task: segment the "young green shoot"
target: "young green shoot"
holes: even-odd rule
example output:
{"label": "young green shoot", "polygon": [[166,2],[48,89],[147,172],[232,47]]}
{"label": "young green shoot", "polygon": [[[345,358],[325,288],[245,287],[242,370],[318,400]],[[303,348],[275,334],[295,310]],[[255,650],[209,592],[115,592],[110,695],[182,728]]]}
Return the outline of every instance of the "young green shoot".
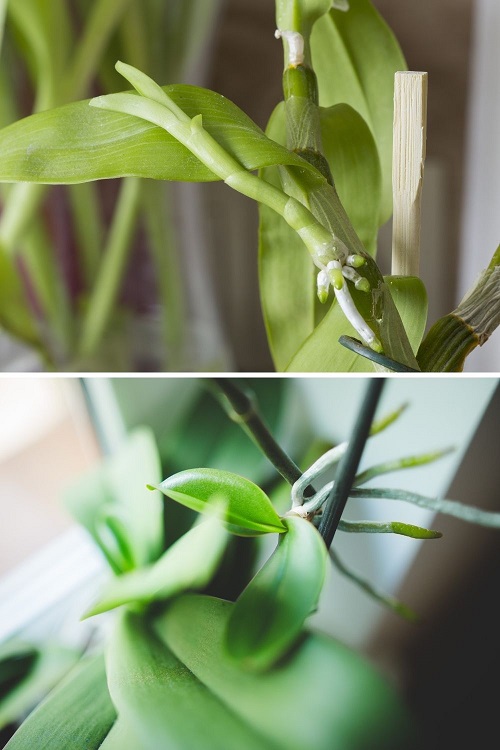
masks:
{"label": "young green shoot", "polygon": [[218,177],[230,187],[276,211],[299,236],[310,253],[314,264],[319,269],[321,290],[320,298],[325,299],[324,291],[331,285],[338,301],[346,317],[369,347],[380,352],[382,347],[375,334],[360,315],[351,296],[346,279],[352,282],[361,291],[369,292],[369,286],[354,270],[364,262],[363,256],[351,253],[343,242],[320,223],[307,207],[295,198],[256,175],[249,172],[204,129],[201,114],[191,118],[150,78],[135,68],[119,61],[115,67],[131,84],[141,96],[125,93],[100,96],[90,101],[91,106],[132,115],[152,123],[164,129],[181,143]]}

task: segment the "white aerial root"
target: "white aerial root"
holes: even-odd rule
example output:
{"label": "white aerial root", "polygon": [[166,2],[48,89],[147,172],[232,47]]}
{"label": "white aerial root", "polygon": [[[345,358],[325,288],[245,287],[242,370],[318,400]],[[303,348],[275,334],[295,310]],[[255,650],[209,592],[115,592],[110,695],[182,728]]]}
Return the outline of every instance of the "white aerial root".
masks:
{"label": "white aerial root", "polygon": [[344,278],[352,282],[357,290],[369,293],[370,287],[368,280],[360,275],[355,269],[364,264],[365,260],[361,255],[349,253],[345,244],[336,238],[330,247],[325,249],[325,254],[313,256],[314,263],[320,269],[317,278],[317,294],[321,303],[326,303],[331,285],[338,302],[347,319],[363,340],[367,344],[376,351],[381,351],[381,345],[375,334],[359,313],[352,298],[348,286],[344,281]]}
{"label": "white aerial root", "polygon": [[288,44],[288,65],[294,67],[304,64],[304,37],[298,32],[287,30],[283,30],[277,29],[275,32],[275,39],[284,38]]}
{"label": "white aerial root", "polygon": [[338,10],[340,10],[346,12],[350,10],[349,0],[332,0],[332,8]]}

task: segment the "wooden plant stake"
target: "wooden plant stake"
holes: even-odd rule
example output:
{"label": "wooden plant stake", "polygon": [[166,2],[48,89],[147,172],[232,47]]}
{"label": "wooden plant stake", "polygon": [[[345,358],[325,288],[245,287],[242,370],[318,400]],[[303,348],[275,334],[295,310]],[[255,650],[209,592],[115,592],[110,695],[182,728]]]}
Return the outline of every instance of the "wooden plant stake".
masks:
{"label": "wooden plant stake", "polygon": [[403,71],[395,73],[394,98],[393,144],[393,169],[392,173],[393,197],[392,275],[419,276],[421,205],[421,197],[426,146],[427,94],[428,76],[426,72]]}

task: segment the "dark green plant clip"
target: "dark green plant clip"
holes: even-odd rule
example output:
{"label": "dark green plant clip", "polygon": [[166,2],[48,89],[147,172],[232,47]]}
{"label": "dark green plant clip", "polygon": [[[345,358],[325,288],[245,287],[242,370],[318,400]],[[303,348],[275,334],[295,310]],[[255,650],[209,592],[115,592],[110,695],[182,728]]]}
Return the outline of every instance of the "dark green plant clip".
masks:
{"label": "dark green plant clip", "polygon": [[350,350],[380,365],[389,370],[396,372],[420,372],[415,369],[389,358],[383,354],[377,352],[362,344],[362,342],[357,339],[350,336],[342,335],[339,339],[339,343]]}

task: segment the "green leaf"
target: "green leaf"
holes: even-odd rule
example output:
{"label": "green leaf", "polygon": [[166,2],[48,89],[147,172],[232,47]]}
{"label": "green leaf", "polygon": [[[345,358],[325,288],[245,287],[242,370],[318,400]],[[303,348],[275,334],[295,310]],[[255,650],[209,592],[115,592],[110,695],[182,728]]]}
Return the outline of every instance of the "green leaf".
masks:
{"label": "green leaf", "polygon": [[[337,304],[333,302],[329,311],[286,368],[290,372],[373,372],[375,368],[371,361],[352,352],[337,342],[341,335],[358,337],[357,333],[348,322]],[[427,316],[427,296],[423,283],[417,277],[398,277],[390,276],[384,278],[409,339],[413,352],[417,351],[424,333]],[[386,325],[390,330],[390,323]]]}
{"label": "green leaf", "polygon": [[117,577],[105,586],[97,601],[83,617],[89,617],[123,605],[135,602],[146,604],[156,600],[165,600],[184,591],[202,588],[209,583],[219,564],[226,545],[227,534],[216,515],[196,525],[171,546],[155,564]]}
{"label": "green leaf", "polygon": [[85,657],[71,672],[26,719],[7,744],[4,750],[68,750],[68,748],[85,748],[85,750],[97,750],[106,736],[115,719],[116,715],[108,693],[103,656]]}
{"label": "green leaf", "polygon": [[[291,359],[314,330],[316,301],[315,268],[299,237],[278,214],[267,207],[259,205],[259,276],[261,301],[269,344],[275,366],[278,371],[285,370]],[[374,251],[378,224],[381,184],[379,157],[373,137],[364,120],[348,105],[339,105],[328,109],[320,109],[320,115],[324,152],[334,176],[337,193],[357,233],[367,249]],[[271,116],[266,131],[268,136],[282,145],[286,143],[284,104],[280,103]],[[262,170],[261,177],[281,188],[281,182],[275,169]]]}
{"label": "green leaf", "polygon": [[323,585],[326,571],[327,552],[323,541],[314,527],[308,520],[291,517],[284,520],[288,532],[280,537],[276,549],[239,597],[228,620],[226,645],[228,652],[242,667],[255,671],[267,670],[288,652],[301,633],[306,618],[315,611]]}
{"label": "green leaf", "polygon": [[11,679],[7,685],[4,681],[8,674],[7,665],[4,659],[0,664],[0,728],[12,722],[20,720],[27,712],[32,710],[63,677],[75,663],[79,655],[75,650],[63,647],[47,644],[34,651],[31,647],[30,651],[18,652],[12,655],[21,658],[10,659],[10,666],[16,668],[16,672],[10,675]]}
{"label": "green leaf", "polygon": [[396,71],[407,70],[407,66],[397,40],[370,0],[350,0],[348,13],[334,10],[318,20],[313,29],[311,40],[313,66],[318,78],[320,106],[327,107],[340,103],[349,104],[358,112],[372,130],[378,149],[382,173],[382,197],[379,224],[383,224],[392,214],[392,135],[394,75]]}
{"label": "green leaf", "polygon": [[[268,343],[276,370],[282,372],[301,344],[314,330],[315,299],[316,295],[314,267],[309,254],[297,233],[273,209],[259,203],[259,283],[261,304],[267,333]],[[283,145],[286,141],[283,101],[273,112],[266,128],[266,135]],[[275,169],[267,168],[260,171],[261,178],[281,188],[281,181],[278,173]]]}
{"label": "green leaf", "polygon": [[71,27],[68,23],[67,9],[63,0],[54,0],[49,3],[43,3],[38,0],[24,0],[24,3],[10,3],[8,12],[22,37],[22,43],[17,45],[26,60],[30,73],[36,85],[36,100],[33,108],[40,110],[53,106],[57,99],[62,77],[60,72],[65,70],[68,63],[67,58],[71,42]]}
{"label": "green leaf", "polygon": [[424,335],[427,323],[428,301],[426,289],[420,278],[416,277],[392,276],[385,276],[384,278],[390,290],[391,294],[402,320],[413,351],[416,354]]}
{"label": "green leaf", "polygon": [[273,746],[230,711],[183,665],[148,627],[141,618],[131,613],[125,613],[117,622],[108,650],[106,662],[110,694],[120,717],[124,717],[139,741],[141,750],[158,750],[162,748],[174,748],[178,750],[191,750],[196,747],[208,750],[233,750],[237,748],[243,750],[269,750]]}
{"label": "green leaf", "polygon": [[169,477],[156,487],[170,498],[198,512],[203,513],[210,509],[210,501],[215,497],[223,498],[227,503],[225,518],[228,524],[241,527],[257,533],[283,533],[286,529],[267,496],[257,485],[245,478],[230,472],[209,468],[199,468],[180,472]]}
{"label": "green leaf", "polygon": [[366,469],[356,475],[354,482],[354,486],[358,486],[363,484],[378,476],[403,469],[415,467],[431,463],[447,455],[456,449],[451,447],[437,451],[416,455],[409,456],[397,459],[382,462]]}
{"label": "green leaf", "polygon": [[20,641],[15,640],[0,644],[0,700],[3,700],[5,696],[9,694],[11,690],[31,672],[39,656],[39,650],[30,644]]}
{"label": "green leaf", "polygon": [[342,346],[338,341],[341,335],[358,337],[357,333],[346,319],[338,304],[333,302],[327,314],[304,343],[286,367],[286,372],[373,372],[375,368],[369,360],[358,355]]}
{"label": "green leaf", "polygon": [[[109,111],[90,106],[86,100],[36,114],[12,124],[0,131],[0,182],[24,181],[54,184],[61,183],[73,183],[127,176],[134,176],[168,180],[191,181],[215,181],[216,176],[175,139],[161,128],[134,116]],[[203,127],[233,156],[250,171],[274,164],[289,164],[308,169],[321,181],[319,173],[301,158],[267,138],[260,128],[235,105],[223,96],[209,90],[187,85],[164,86],[164,90],[189,117],[203,115]]]}
{"label": "green leaf", "polygon": [[137,736],[133,731],[130,725],[123,717],[118,717],[98,750],[143,750]]}
{"label": "green leaf", "polygon": [[321,131],[324,154],[329,164],[340,200],[357,234],[365,247],[371,255],[375,255],[382,190],[380,162],[375,141],[369,127],[361,116],[349,104],[338,104],[329,108],[320,108]]}
{"label": "green leaf", "polygon": [[161,479],[161,466],[153,432],[144,426],[132,431],[116,452],[104,460],[100,466],[77,480],[65,493],[64,501],[73,516],[87,529],[104,553],[114,571],[118,573],[131,568],[145,565],[157,559],[163,548],[163,509],[160,494],[147,491],[146,482],[153,477]]}
{"label": "green leaf", "polygon": [[243,670],[225,652],[225,637],[227,623],[234,605],[226,601],[200,595],[190,594],[178,598],[157,622],[157,632],[187,668],[238,715],[284,750],[358,750],[369,747],[378,750],[408,746],[413,730],[407,712],[394,690],[369,662],[334,639],[320,634],[306,634],[296,649],[275,668],[261,675]]}
{"label": "green leaf", "polygon": [[[357,335],[335,302],[315,328],[315,302],[316,294],[313,269],[300,252],[300,243],[295,240],[281,218],[260,207],[260,222],[259,269],[262,307],[271,351],[277,371],[321,371],[326,372],[373,371],[374,366],[338,344],[339,335]],[[371,289],[370,295],[352,289],[352,296],[361,315],[379,337],[387,356],[417,369],[417,364],[389,289],[373,260],[368,256],[334,188],[326,182],[322,184],[310,180],[308,173],[287,167],[280,172],[288,192],[306,204],[319,221],[343,241],[352,251],[367,256],[362,273],[369,281]],[[273,113],[267,131],[276,141],[285,142],[283,108],[278,107]],[[368,210],[364,218],[358,214],[359,228],[366,233],[371,214]],[[260,175],[270,181],[277,179],[274,170],[264,170]],[[343,172],[346,182],[345,195],[355,195],[349,185],[348,170]],[[365,146],[370,141],[365,131]]]}

